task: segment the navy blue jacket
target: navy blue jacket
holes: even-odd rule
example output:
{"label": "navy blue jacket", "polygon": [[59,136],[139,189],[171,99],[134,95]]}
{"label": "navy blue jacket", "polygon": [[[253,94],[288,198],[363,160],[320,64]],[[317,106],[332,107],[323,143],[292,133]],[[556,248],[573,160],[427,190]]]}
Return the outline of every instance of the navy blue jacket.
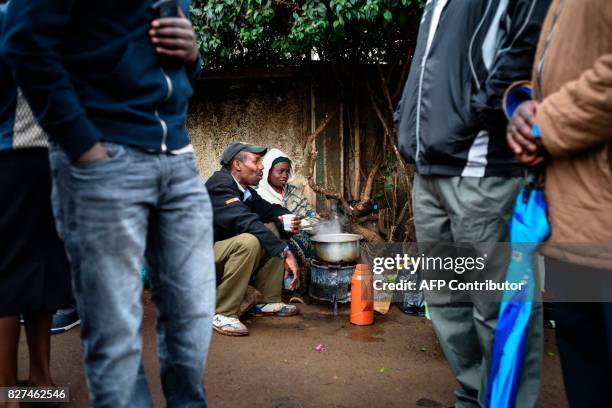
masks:
{"label": "navy blue jacket", "polygon": [[[157,56],[148,33],[153,16],[151,8],[154,0],[19,0],[9,3],[3,35],[2,51],[15,72],[17,82],[44,130],[74,160],[101,140],[161,151],[177,149],[186,146],[189,142],[185,125],[189,98],[193,92],[191,83],[201,72],[201,59],[192,68],[175,61],[163,60]],[[188,14],[189,0],[179,0],[183,13]]]}
{"label": "navy blue jacket", "polygon": [[[4,60],[0,57],[0,150],[7,150],[12,148],[13,129],[15,110],[15,103],[17,95],[17,87],[13,79],[9,69]],[[0,33],[2,30],[6,9],[6,4],[0,4]]]}
{"label": "navy blue jacket", "polygon": [[[19,91],[11,69],[4,59],[0,58],[0,152],[19,149],[40,148],[48,148],[48,137],[40,127],[36,121],[32,112],[27,102],[23,96]],[[6,4],[0,4],[0,33],[4,22],[4,16],[6,12]]]}

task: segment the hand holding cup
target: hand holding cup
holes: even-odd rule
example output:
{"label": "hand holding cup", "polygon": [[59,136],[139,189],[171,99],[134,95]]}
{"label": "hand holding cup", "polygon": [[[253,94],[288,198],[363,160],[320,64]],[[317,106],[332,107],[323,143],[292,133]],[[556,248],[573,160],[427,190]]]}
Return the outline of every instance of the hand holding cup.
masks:
{"label": "hand holding cup", "polygon": [[296,215],[292,214],[285,214],[279,217],[279,218],[283,223],[283,227],[284,231],[292,233],[295,233],[299,231],[300,227],[300,220]]}

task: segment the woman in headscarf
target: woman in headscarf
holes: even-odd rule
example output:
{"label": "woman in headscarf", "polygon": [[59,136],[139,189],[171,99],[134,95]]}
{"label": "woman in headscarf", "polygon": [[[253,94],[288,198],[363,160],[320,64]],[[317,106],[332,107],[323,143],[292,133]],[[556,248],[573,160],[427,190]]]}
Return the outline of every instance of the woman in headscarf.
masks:
{"label": "woman in headscarf", "polygon": [[[302,225],[313,224],[319,220],[316,212],[311,208],[307,200],[295,185],[290,184],[295,176],[295,164],[287,155],[278,149],[273,148],[268,150],[263,159],[264,173],[257,190],[258,194],[268,202],[281,205],[302,219]],[[307,259],[313,256],[311,241],[308,232],[300,231],[289,240],[292,250],[296,256],[301,268],[306,272]],[[301,273],[299,291],[304,293],[306,289],[305,273]]]}

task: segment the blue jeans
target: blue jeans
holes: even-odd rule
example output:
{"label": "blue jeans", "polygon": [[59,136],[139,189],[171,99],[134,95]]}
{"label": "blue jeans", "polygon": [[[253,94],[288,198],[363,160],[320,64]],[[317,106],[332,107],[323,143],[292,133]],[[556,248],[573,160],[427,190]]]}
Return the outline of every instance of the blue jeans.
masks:
{"label": "blue jeans", "polygon": [[66,243],[73,269],[73,288],[81,321],[81,337],[91,403],[97,407],[144,407],[153,406],[143,369],[141,327],[143,314],[140,270],[146,260],[151,269],[151,295],[157,309],[157,340],[163,389],[168,406],[203,407],[207,405],[203,381],[204,370],[211,336],[211,323],[215,300],[215,281],[213,249],[212,211],[208,194],[198,174],[193,154],[174,155],[151,154],[123,145],[103,143],[111,159],[81,166],[71,164],[61,148],[51,145],[50,154],[53,182],[53,201],[59,230]]}

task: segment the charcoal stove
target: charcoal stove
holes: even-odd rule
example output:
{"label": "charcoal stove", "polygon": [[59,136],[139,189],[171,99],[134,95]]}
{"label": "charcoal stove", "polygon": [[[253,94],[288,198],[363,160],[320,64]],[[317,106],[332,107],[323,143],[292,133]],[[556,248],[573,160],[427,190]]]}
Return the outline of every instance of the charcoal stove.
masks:
{"label": "charcoal stove", "polygon": [[327,301],[332,303],[334,316],[338,316],[338,303],[345,303],[350,302],[351,298],[350,288],[352,277],[356,264],[350,263],[334,264],[312,259],[310,263],[310,271],[309,296],[318,300]]}

